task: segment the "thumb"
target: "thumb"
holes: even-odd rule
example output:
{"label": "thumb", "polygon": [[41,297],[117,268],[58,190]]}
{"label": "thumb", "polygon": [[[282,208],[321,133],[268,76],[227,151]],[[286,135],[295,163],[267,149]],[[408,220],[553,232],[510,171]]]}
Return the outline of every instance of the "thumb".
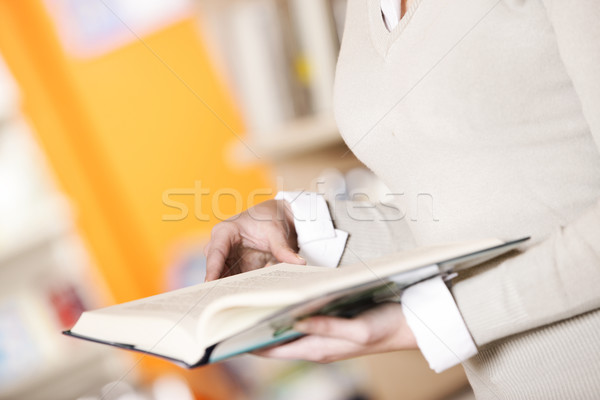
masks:
{"label": "thumb", "polygon": [[276,234],[269,237],[269,244],[270,250],[274,257],[280,262],[284,262],[293,264],[304,265],[306,264],[306,261],[293,250],[289,245],[285,239],[283,235]]}

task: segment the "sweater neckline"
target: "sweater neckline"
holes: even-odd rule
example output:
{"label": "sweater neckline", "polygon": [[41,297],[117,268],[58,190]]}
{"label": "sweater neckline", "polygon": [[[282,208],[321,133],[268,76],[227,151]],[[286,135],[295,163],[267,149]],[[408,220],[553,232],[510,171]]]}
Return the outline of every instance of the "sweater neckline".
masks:
{"label": "sweater neckline", "polygon": [[369,23],[372,40],[374,45],[380,53],[382,57],[386,58],[388,52],[409,23],[419,6],[422,0],[415,0],[409,7],[394,29],[388,31],[381,11],[380,0],[363,0],[368,3]]}

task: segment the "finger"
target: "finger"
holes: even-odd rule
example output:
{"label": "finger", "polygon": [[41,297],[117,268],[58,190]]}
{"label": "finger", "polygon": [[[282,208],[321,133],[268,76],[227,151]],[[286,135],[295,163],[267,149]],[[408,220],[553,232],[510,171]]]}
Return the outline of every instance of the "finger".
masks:
{"label": "finger", "polygon": [[[219,278],[224,278],[236,275],[240,273],[244,272],[240,267],[239,265],[241,261],[238,259],[231,264],[228,262],[226,262],[223,271],[220,276]],[[227,261],[231,261],[229,258]]]}
{"label": "finger", "polygon": [[342,339],[321,337],[319,336],[306,336],[292,342],[278,346],[253,352],[253,354],[260,356],[278,359],[295,360],[304,360],[324,363],[347,358],[359,353],[362,348],[358,345],[352,342]]}
{"label": "finger", "polygon": [[299,321],[294,324],[294,330],[311,335],[316,335],[329,338],[344,339],[359,344],[366,344],[370,342],[372,338],[370,326],[365,319],[360,316],[351,319],[325,316],[316,316]]}
{"label": "finger", "polygon": [[276,259],[280,262],[284,262],[294,264],[305,265],[306,261],[300,256],[290,247],[282,233],[278,232],[271,234],[268,238],[270,251]]}
{"label": "finger", "polygon": [[256,351],[252,353],[264,357],[293,360],[306,359],[308,355],[314,355],[319,349],[319,338],[306,336],[285,344]]}
{"label": "finger", "polygon": [[225,268],[225,264],[231,249],[231,238],[225,234],[215,236],[207,251],[206,262],[206,274],[205,281],[211,281],[220,278]]}

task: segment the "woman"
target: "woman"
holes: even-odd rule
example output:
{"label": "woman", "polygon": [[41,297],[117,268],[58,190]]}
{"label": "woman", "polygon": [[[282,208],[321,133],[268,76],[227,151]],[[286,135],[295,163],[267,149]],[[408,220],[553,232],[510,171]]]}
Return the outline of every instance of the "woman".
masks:
{"label": "woman", "polygon": [[[468,1],[412,0],[400,20],[393,19],[399,0],[349,0],[346,27],[336,75],[335,112],[341,133],[351,150],[395,192],[404,194],[409,215],[414,215],[420,194],[429,195],[427,214],[401,221],[361,221],[347,217],[347,207],[329,204],[336,228],[350,233],[342,261],[349,255],[366,260],[370,257],[361,241],[379,243],[375,254],[400,250],[401,223],[407,223],[415,246],[447,241],[487,237],[511,238],[532,235],[531,243],[523,251],[456,278],[450,290],[436,283],[412,296],[433,305],[460,312],[446,323],[456,333],[440,340],[456,343],[455,361],[462,361],[478,399],[593,399],[600,393],[600,80],[600,2],[589,0],[565,3],[554,0],[496,0]],[[298,341],[264,352],[272,357],[329,361],[370,353],[419,347],[438,371],[447,367],[449,362],[434,359],[438,351],[430,346],[427,326],[419,328],[408,308],[391,303],[350,320],[322,317],[305,320],[294,328],[309,334]],[[283,262],[304,263],[296,255],[295,204],[282,198],[260,204],[253,211],[271,219],[258,221],[247,213],[217,225],[207,251],[209,280],[219,277],[228,265],[244,270],[262,267],[271,256]],[[277,205],[286,205],[286,220],[275,219]],[[424,325],[439,323],[440,316],[423,315]],[[381,215],[376,206],[368,212]]]}

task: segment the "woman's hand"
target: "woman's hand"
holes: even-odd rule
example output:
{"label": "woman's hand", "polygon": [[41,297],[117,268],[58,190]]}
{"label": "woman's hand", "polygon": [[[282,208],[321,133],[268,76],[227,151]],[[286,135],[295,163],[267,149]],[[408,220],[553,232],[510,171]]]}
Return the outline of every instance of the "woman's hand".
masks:
{"label": "woman's hand", "polygon": [[204,249],[204,253],[207,258],[207,266],[206,281],[214,280],[218,278],[256,269],[261,268],[273,262],[285,262],[295,264],[305,264],[304,260],[296,254],[297,244],[292,212],[288,203],[282,200],[270,200],[259,204],[229,219],[218,224],[213,228],[210,241]]}
{"label": "woman's hand", "polygon": [[400,350],[417,349],[416,340],[404,317],[401,305],[396,303],[386,303],[365,312],[352,319],[320,316],[310,318],[300,321],[294,325],[294,329],[308,335],[290,343],[260,351],[254,353],[258,355],[272,358],[302,360],[326,363],[364,355]]}

